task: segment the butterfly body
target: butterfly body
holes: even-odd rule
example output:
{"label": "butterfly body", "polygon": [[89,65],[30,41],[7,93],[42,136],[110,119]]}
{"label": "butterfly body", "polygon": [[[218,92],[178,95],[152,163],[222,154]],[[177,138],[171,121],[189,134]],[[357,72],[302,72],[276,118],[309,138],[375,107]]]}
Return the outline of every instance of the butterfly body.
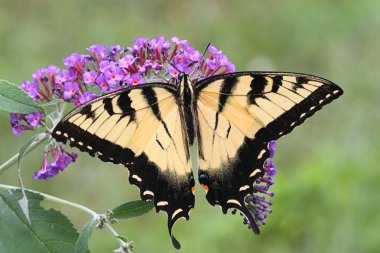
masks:
{"label": "butterfly body", "polygon": [[195,138],[197,134],[196,131],[197,127],[196,116],[196,101],[194,97],[194,91],[193,84],[189,80],[188,76],[185,74],[181,74],[179,79],[178,96],[178,103],[181,108],[182,116],[184,120],[187,135],[189,143],[189,145],[193,145]]}
{"label": "butterfly body", "polygon": [[53,137],[59,141],[65,142],[105,161],[125,165],[129,170],[129,181],[139,187],[142,200],[153,200],[157,211],[165,211],[168,215],[168,228],[176,249],[180,246],[172,234],[172,227],[179,218],[189,219],[189,212],[194,206],[194,180],[189,151],[189,147],[197,139],[199,148],[198,154],[199,158],[198,180],[206,191],[206,197],[211,205],[220,205],[225,214],[230,207],[239,210],[247,219],[253,231],[259,233],[254,216],[245,206],[245,198],[254,191],[253,183],[264,175],[264,163],[269,156],[268,143],[288,133],[325,105],[340,96],[343,92],[338,86],[325,79],[305,74],[278,72],[236,72],[206,78],[197,82],[191,82],[186,74],[181,75],[178,84],[160,83],[144,84],[130,87],[99,97],[80,106],[67,115],[54,129]]}

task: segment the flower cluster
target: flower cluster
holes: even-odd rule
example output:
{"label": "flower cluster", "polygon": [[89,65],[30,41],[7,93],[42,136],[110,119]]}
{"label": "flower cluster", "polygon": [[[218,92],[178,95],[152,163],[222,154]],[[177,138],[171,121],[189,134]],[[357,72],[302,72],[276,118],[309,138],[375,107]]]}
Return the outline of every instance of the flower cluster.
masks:
{"label": "flower cluster", "polygon": [[[233,72],[235,67],[222,52],[212,45],[208,45],[207,54],[203,57],[201,53],[189,45],[188,41],[174,37],[169,40],[162,36],[151,39],[145,38],[137,38],[131,47],[94,45],[87,48],[88,54],[74,53],[63,59],[64,68],[60,69],[53,65],[36,71],[32,76],[34,81],[24,81],[20,87],[25,91],[39,104],[43,104],[60,100],[69,103],[73,103],[77,106],[95,98],[101,94],[108,93],[126,87],[151,82],[169,82],[173,84],[177,83],[179,72],[189,74],[190,80],[195,81],[213,75]],[[39,127],[46,127],[49,134],[63,113],[49,113],[45,111],[41,113],[37,112],[30,114],[11,114],[11,122],[13,133],[19,136],[23,130],[33,130]],[[46,147],[41,169],[35,175],[35,179],[45,179],[55,175],[73,161],[75,155],[70,155],[61,145],[52,141],[55,148]],[[53,158],[55,162],[48,163],[48,152]],[[65,162],[60,161],[64,154]],[[46,121],[51,121],[50,128]]]}
{"label": "flower cluster", "polygon": [[33,113],[28,114],[24,114],[12,113],[10,114],[12,130],[15,135],[20,135],[22,131],[27,130],[32,130],[36,128],[41,123],[42,118],[42,114],[38,111]]}
{"label": "flower cluster", "polygon": [[[52,177],[58,174],[59,172],[64,170],[70,163],[74,162],[77,157],[77,153],[66,150],[63,146],[59,145],[54,145],[54,143],[49,143],[45,148],[42,164],[40,170],[37,171],[33,177],[35,179],[47,179]],[[55,161],[49,162],[49,153]]]}

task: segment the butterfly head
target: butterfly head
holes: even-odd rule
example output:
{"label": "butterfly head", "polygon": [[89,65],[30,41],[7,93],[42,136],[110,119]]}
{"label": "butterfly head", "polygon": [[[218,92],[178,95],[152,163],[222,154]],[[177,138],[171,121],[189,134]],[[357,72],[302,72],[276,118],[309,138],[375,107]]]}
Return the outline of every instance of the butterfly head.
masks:
{"label": "butterfly head", "polygon": [[182,72],[178,75],[178,81],[179,89],[178,89],[181,95],[181,96],[185,96],[190,97],[193,92],[193,89],[192,84],[193,83],[189,82],[189,77],[186,73]]}

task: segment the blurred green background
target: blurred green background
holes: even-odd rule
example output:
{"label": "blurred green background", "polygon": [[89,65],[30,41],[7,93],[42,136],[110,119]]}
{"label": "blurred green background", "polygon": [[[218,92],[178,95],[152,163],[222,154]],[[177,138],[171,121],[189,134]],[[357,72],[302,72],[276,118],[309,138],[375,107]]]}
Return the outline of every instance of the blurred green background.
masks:
{"label": "blurred green background", "polygon": [[[340,85],[346,91],[343,97],[329,105],[288,136],[279,141],[275,159],[278,170],[276,178],[273,214],[268,218],[260,236],[254,236],[242,223],[241,216],[223,215],[219,208],[210,206],[205,199],[203,190],[196,190],[197,200],[188,223],[180,219],[173,231],[182,244],[182,252],[380,252],[380,246],[380,169],[378,169],[380,141],[379,123],[380,91],[380,1],[306,1],[302,0],[286,1],[173,1],[164,0],[152,1],[79,1],[75,0],[61,1],[36,0],[28,1],[0,0],[0,78],[19,83],[31,77],[35,70],[53,64],[63,67],[62,58],[73,52],[85,53],[85,48],[93,44],[112,44],[130,45],[135,37],[176,36],[189,40],[192,46],[202,51],[210,41],[222,50],[236,65],[237,70],[274,70],[303,72],[322,76]],[[138,189],[128,184],[128,175],[123,166],[111,166],[82,153],[76,163],[59,176],[48,181],[35,181],[30,178],[40,165],[42,156],[41,148],[28,155],[24,162],[23,175],[27,187],[79,203],[101,213],[125,201],[138,198]],[[152,212],[139,218],[120,222],[115,226],[119,233],[135,241],[135,252],[174,252],[166,227],[166,214]],[[19,149],[32,133],[24,133],[19,137],[12,136],[8,114],[1,112],[0,117],[0,162],[4,162]],[[107,231],[95,231],[90,247],[93,252],[110,252],[118,246]],[[79,229],[89,218],[85,213],[48,203],[68,215]],[[16,168],[14,167],[0,176],[0,183],[17,185]]]}

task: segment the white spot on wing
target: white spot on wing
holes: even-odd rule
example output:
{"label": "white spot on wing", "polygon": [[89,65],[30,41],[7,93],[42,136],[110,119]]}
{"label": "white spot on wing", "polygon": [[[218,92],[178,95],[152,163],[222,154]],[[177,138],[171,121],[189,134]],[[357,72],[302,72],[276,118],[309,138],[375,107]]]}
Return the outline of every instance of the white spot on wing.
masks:
{"label": "white spot on wing", "polygon": [[259,169],[255,169],[250,175],[249,177],[253,177],[262,170]]}
{"label": "white spot on wing", "polygon": [[264,150],[263,148],[257,157],[259,160],[265,152],[265,148]]}
{"label": "white spot on wing", "polygon": [[240,186],[239,191],[243,191],[250,188],[249,185],[245,185],[241,187]]}
{"label": "white spot on wing", "polygon": [[180,207],[178,210],[177,208],[176,212],[175,210],[171,218],[172,219],[178,214],[183,211]]}
{"label": "white spot on wing", "polygon": [[149,195],[154,196],[154,193],[151,191],[147,190],[143,192],[143,195]]}
{"label": "white spot on wing", "polygon": [[159,201],[157,204],[157,206],[163,206],[168,205],[168,202],[166,201]]}
{"label": "white spot on wing", "polygon": [[132,178],[136,179],[137,181],[141,182],[142,180],[139,176],[135,175],[132,175]]}
{"label": "white spot on wing", "polygon": [[234,199],[230,199],[226,202],[229,203],[233,203],[238,205],[241,206],[240,202]]}

